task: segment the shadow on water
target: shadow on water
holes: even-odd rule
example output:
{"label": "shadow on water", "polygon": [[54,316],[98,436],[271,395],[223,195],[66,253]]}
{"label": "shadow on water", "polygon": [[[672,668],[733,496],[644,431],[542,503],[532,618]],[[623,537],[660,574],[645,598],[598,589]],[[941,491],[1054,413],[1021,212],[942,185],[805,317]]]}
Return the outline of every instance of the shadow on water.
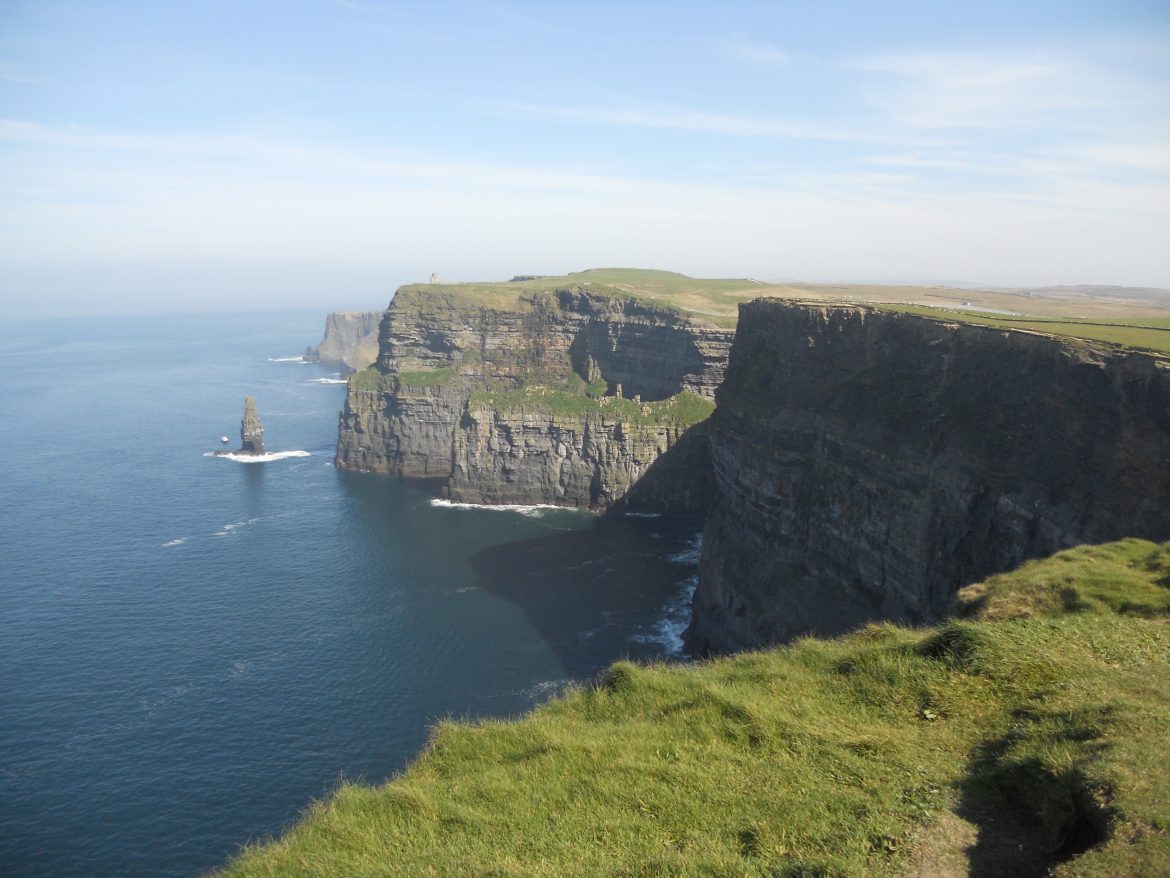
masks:
{"label": "shadow on water", "polygon": [[[695,575],[697,556],[693,544],[701,522],[690,516],[637,517],[617,514],[600,517],[588,527],[489,547],[475,552],[469,559],[481,590],[516,604],[539,635],[549,644],[569,675],[578,679],[592,676],[618,658],[650,659],[673,655],[681,643],[681,629],[689,615],[688,584]],[[675,619],[667,618],[673,608]]]}

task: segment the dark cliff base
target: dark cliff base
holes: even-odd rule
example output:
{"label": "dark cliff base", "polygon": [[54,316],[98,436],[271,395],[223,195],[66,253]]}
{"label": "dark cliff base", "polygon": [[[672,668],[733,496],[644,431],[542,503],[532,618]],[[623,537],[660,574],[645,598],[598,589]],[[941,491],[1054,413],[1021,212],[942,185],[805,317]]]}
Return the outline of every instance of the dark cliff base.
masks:
{"label": "dark cliff base", "polygon": [[716,500],[705,531],[701,573],[688,645],[696,653],[754,647],[808,633],[836,634],[877,618],[924,624],[939,619],[959,586],[1070,546],[1132,536],[1161,540],[1170,535],[1170,361],[1153,355],[1119,352],[1048,337],[845,306],[802,305],[762,299],[742,306],[740,328],[710,428]]}

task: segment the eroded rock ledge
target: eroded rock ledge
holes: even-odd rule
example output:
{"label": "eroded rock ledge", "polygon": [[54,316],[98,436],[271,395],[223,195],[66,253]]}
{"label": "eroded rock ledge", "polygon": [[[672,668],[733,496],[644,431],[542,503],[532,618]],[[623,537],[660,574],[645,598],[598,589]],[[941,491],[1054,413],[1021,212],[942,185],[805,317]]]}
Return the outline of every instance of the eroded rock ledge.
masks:
{"label": "eroded rock ledge", "polygon": [[741,306],[739,329],[710,428],[716,499],[708,522],[688,647],[698,653],[760,646],[808,633],[833,634],[877,618],[917,623],[939,619],[958,587],[1069,546],[1134,536],[1157,540],[1170,538],[1170,361],[1161,356],[1112,350],[1031,333],[952,323],[855,306],[806,305],[759,299]]}

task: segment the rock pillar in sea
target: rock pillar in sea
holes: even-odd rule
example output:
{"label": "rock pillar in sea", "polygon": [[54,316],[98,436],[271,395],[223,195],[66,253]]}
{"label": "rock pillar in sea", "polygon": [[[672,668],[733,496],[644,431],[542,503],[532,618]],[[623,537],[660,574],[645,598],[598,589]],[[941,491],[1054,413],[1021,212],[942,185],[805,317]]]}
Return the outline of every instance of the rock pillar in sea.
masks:
{"label": "rock pillar in sea", "polygon": [[261,455],[266,453],[263,438],[263,429],[257,413],[253,397],[247,396],[244,402],[244,413],[241,424],[242,453]]}

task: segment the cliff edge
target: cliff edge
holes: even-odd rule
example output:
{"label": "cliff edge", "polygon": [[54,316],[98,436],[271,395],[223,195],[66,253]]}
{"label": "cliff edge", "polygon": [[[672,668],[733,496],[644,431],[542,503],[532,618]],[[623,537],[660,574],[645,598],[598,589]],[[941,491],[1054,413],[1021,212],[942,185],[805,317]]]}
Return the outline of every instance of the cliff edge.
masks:
{"label": "cliff edge", "polygon": [[[712,413],[714,390],[721,382],[733,333],[671,307],[642,300],[628,292],[581,280],[544,289],[537,285],[414,285],[399,289],[382,323],[377,363],[351,377],[340,422],[336,462],[339,468],[444,480],[443,496],[458,502],[567,505],[604,509],[619,501],[650,471],[674,471],[658,460],[677,446],[698,472],[708,473],[703,442],[682,443],[683,436]],[[647,504],[670,501],[678,511],[694,511],[706,501],[701,477],[689,485],[665,477],[637,494]]]}
{"label": "cliff edge", "polygon": [[923,624],[940,618],[958,587],[1070,546],[1131,536],[1160,540],[1170,537],[1170,359],[1152,353],[1126,352],[1087,342],[850,306],[808,304],[762,299],[742,305],[737,337],[710,429],[716,500],[708,520],[688,647],[695,653],[750,648],[810,633],[836,634],[877,618]]}
{"label": "cliff edge", "polygon": [[378,350],[379,327],[385,311],[363,312],[333,312],[327,315],[323,341],[316,347],[306,351],[305,359],[311,362],[339,362],[352,371],[359,371],[368,367],[377,360]]}

